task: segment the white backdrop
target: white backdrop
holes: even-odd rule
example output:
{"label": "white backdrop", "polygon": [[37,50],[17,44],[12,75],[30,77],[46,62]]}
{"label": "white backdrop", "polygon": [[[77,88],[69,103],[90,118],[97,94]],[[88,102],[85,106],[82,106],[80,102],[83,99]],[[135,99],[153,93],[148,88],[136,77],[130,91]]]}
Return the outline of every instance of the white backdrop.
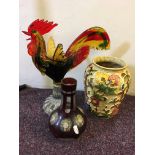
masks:
{"label": "white backdrop", "polygon": [[[19,73],[20,71],[19,80],[20,78],[19,84],[27,84],[33,87],[44,88],[52,88],[52,80],[46,76],[42,76],[33,64],[31,58],[27,53],[27,45],[26,36],[20,32],[23,30],[27,30],[28,25],[34,20],[38,18],[53,21],[60,24],[56,27],[47,35],[44,37],[46,38],[52,35],[54,39],[56,44],[62,43],[65,51],[76,37],[82,32],[86,29],[93,26],[100,26],[106,29],[110,37],[111,41],[111,49],[107,51],[100,52],[96,52],[92,51],[89,58],[91,58],[95,55],[109,55],[119,57],[123,59],[128,65],[132,76],[132,80],[130,88],[128,93],[134,96],[135,90],[135,77],[134,38],[134,0],[116,0],[118,1],[110,0],[64,0],[66,1],[60,0],[20,0],[20,25],[19,29],[20,33],[19,40]],[[67,73],[66,76],[70,76],[76,78],[78,81],[78,90],[83,90],[83,77],[85,68],[89,64],[88,61],[85,61],[76,68]]]}

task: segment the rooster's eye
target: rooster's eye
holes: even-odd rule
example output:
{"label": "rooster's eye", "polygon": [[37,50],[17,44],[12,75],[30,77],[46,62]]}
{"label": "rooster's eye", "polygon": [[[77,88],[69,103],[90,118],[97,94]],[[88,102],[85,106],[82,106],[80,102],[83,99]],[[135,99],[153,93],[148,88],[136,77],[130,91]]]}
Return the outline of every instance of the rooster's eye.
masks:
{"label": "rooster's eye", "polygon": [[32,30],[32,33],[36,33],[36,30]]}

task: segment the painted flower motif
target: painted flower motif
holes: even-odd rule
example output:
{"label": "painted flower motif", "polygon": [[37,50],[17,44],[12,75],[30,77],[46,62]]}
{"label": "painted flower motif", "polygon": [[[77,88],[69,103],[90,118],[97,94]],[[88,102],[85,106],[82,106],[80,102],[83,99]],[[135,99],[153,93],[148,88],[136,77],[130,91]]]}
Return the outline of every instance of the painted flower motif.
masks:
{"label": "painted flower motif", "polygon": [[118,86],[118,85],[120,81],[120,77],[117,75],[113,74],[111,75],[110,75],[108,79],[111,83],[112,85],[117,86]]}
{"label": "painted flower motif", "polygon": [[80,127],[83,126],[84,122],[84,120],[82,116],[82,115],[79,114],[75,116],[74,121],[76,125]]}
{"label": "painted flower motif", "polygon": [[69,119],[63,119],[60,124],[60,129],[64,132],[69,132],[71,130],[72,124],[71,120]]}
{"label": "painted flower motif", "polygon": [[112,111],[112,116],[116,115],[119,111],[119,109],[115,107],[114,107]]}
{"label": "painted flower motif", "polygon": [[101,101],[93,96],[91,98],[91,103],[95,106],[99,106],[99,103]]}
{"label": "painted flower motif", "polygon": [[109,75],[106,73],[100,72],[102,71],[97,71],[95,74],[95,79],[96,83],[99,83],[97,84],[102,83],[108,81]]}

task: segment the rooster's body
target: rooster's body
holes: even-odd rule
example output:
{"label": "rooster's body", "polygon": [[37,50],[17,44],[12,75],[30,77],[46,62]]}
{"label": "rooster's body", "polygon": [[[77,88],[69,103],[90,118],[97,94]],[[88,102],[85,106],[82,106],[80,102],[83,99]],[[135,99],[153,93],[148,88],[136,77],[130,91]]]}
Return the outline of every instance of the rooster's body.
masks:
{"label": "rooster's body", "polygon": [[[108,49],[110,46],[110,40],[108,35],[106,31],[102,28],[98,27],[94,27],[87,30],[82,33],[71,45],[66,52],[64,54],[62,44],[58,44],[56,49],[55,49],[53,40],[50,37],[49,43],[51,43],[51,45],[47,52],[46,53],[46,47],[43,35],[47,33],[54,28],[58,24],[53,24],[53,22],[50,22],[42,20],[35,20],[29,27],[27,32],[23,31],[25,34],[31,36],[30,40],[32,41],[27,45],[28,51],[28,52],[32,57],[33,62],[36,67],[41,73],[45,74],[51,78],[56,82],[61,82],[61,81],[67,72],[71,69],[75,67],[88,57],[90,49],[90,48],[101,49]],[[50,55],[48,52],[51,52]]]}

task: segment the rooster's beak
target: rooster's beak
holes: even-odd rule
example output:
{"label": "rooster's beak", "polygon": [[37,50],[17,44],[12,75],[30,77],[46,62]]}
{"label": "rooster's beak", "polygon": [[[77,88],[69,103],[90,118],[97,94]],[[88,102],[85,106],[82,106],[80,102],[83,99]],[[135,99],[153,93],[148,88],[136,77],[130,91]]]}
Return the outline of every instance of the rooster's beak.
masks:
{"label": "rooster's beak", "polygon": [[[28,32],[24,31],[22,31],[23,33],[29,36],[30,36],[32,35]],[[31,40],[31,38],[27,38],[29,39],[25,39],[27,40]]]}
{"label": "rooster's beak", "polygon": [[25,31],[22,31],[23,33],[29,36],[30,36],[30,33]]}

